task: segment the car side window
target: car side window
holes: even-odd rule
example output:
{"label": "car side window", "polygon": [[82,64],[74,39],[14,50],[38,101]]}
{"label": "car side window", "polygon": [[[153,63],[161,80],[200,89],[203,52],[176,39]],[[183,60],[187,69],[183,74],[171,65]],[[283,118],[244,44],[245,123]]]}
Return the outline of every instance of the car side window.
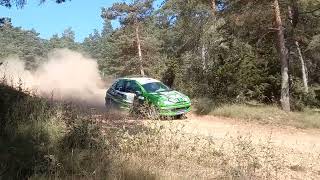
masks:
{"label": "car side window", "polygon": [[111,87],[112,89],[116,89],[116,87],[119,81],[118,80],[114,82]]}
{"label": "car side window", "polygon": [[137,91],[141,91],[141,90],[138,84],[134,81],[130,80],[131,81],[128,81],[124,84],[126,84],[125,87],[125,92],[134,93]]}
{"label": "car side window", "polygon": [[122,80],[119,80],[115,86],[115,90],[117,90],[123,92],[124,92],[125,88],[124,87],[124,82],[126,81]]}

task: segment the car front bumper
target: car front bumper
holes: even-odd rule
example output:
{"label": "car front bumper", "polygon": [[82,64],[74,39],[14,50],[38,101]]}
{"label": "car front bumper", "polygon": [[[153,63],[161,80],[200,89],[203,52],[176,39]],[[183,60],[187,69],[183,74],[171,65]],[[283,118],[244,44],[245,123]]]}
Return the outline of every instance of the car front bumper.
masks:
{"label": "car front bumper", "polygon": [[173,106],[167,107],[160,107],[159,110],[159,114],[162,116],[175,116],[185,114],[189,112],[190,112],[191,108],[191,104],[184,104],[182,105]]}

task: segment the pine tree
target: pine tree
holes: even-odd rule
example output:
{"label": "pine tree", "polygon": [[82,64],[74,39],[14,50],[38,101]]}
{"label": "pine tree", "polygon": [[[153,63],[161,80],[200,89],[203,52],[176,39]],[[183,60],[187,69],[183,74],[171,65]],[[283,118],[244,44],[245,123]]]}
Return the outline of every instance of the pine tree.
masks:
{"label": "pine tree", "polygon": [[9,21],[6,21],[0,28],[0,58],[3,59],[7,58],[10,56],[18,56],[22,60],[26,62],[26,67],[29,69],[33,69],[43,60],[47,53],[47,50],[44,44],[42,39],[39,38],[39,34],[34,30],[24,30],[20,28],[13,27]]}
{"label": "pine tree", "polygon": [[[13,6],[14,5],[19,8],[23,8],[26,5],[27,1],[25,0],[0,0],[0,6],[3,6],[9,8]],[[61,3],[66,2],[66,0],[55,0],[56,3]],[[39,0],[39,3],[43,3],[47,0]]]}
{"label": "pine tree", "polygon": [[63,48],[67,48],[73,50],[79,50],[80,48],[80,44],[76,42],[75,41],[75,32],[71,29],[73,28],[68,28],[64,30],[64,31],[61,35],[61,37],[58,37],[60,36],[56,34],[51,37],[47,43],[48,43],[47,45],[49,50]]}
{"label": "pine tree", "polygon": [[143,76],[145,75],[142,47],[141,36],[141,26],[142,22],[146,20],[151,14],[153,10],[152,4],[153,6],[153,0],[135,0],[131,3],[117,3],[113,4],[113,6],[107,9],[104,8],[102,11],[102,16],[103,18],[112,20],[113,19],[119,19],[122,26],[126,26],[129,27],[134,28],[135,42],[137,50],[137,54],[138,54],[140,74]]}
{"label": "pine tree", "polygon": [[281,101],[282,109],[286,111],[290,111],[290,103],[289,84],[289,77],[288,70],[289,72],[288,59],[288,52],[287,48],[285,44],[284,32],[283,25],[281,17],[280,9],[279,5],[278,0],[274,0],[273,4],[274,8],[275,18],[275,22],[277,34],[277,48],[280,60],[281,66]]}

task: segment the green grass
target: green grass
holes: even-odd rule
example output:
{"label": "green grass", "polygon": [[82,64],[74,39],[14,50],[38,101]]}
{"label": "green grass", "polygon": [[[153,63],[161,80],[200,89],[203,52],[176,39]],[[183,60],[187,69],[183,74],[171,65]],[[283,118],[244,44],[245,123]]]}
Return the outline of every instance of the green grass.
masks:
{"label": "green grass", "polygon": [[267,124],[284,125],[293,126],[299,128],[320,128],[320,112],[314,109],[307,109],[301,112],[292,112],[286,113],[276,106],[256,105],[257,106],[243,105],[238,105],[224,105],[220,107],[216,108],[209,113],[211,115],[227,117],[245,120],[259,122],[257,123]]}

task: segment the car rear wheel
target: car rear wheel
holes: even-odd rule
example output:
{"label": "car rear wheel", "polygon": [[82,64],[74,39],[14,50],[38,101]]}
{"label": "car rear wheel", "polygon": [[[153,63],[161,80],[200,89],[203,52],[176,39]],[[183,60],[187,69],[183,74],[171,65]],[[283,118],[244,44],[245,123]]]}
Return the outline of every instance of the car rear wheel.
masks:
{"label": "car rear wheel", "polygon": [[113,108],[113,104],[112,99],[107,97],[105,100],[105,103],[106,109],[108,112],[112,110]]}

